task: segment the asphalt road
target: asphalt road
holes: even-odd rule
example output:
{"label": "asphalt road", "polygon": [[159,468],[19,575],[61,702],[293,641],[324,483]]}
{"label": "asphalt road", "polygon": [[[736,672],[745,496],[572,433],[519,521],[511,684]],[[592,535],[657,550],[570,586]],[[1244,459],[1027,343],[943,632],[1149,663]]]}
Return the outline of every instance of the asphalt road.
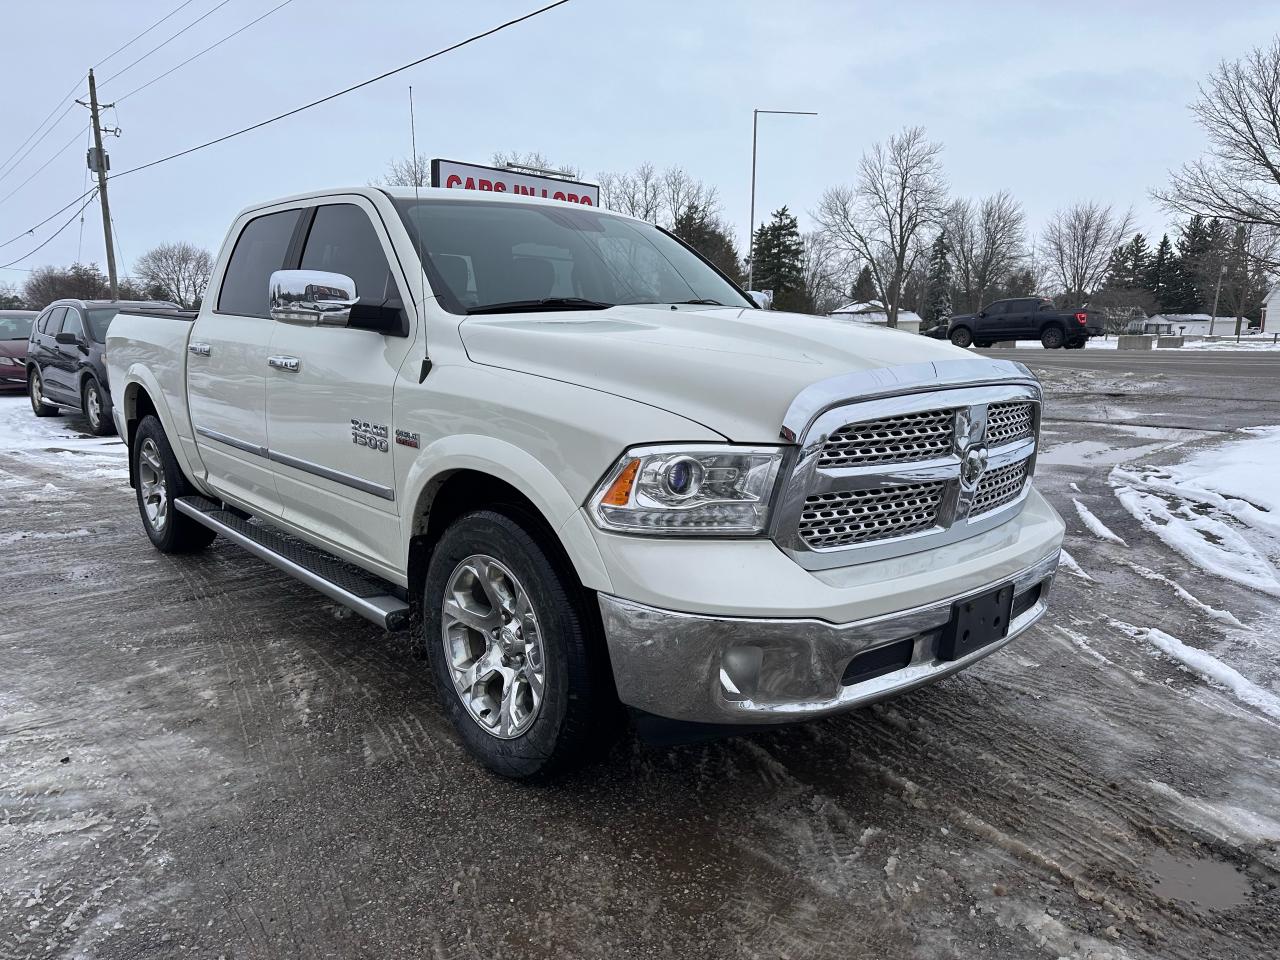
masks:
{"label": "asphalt road", "polygon": [[1171,349],[1143,351],[1127,351],[1101,349],[1065,350],[1007,349],[978,350],[984,355],[1014,358],[1036,369],[1072,369],[1105,372],[1133,371],[1182,376],[1219,378],[1226,382],[1261,379],[1273,383],[1280,392],[1280,350],[1248,352]]}
{"label": "asphalt road", "polygon": [[[1280,938],[1280,834],[1268,833],[1280,803],[1276,723],[1137,644],[1116,622],[1155,627],[1203,646],[1237,636],[1168,587],[1176,581],[1274,646],[1280,602],[1190,569],[1121,510],[1105,478],[1126,457],[1175,458],[1237,427],[1280,422],[1252,372],[1272,359],[1209,357],[1214,374],[1128,367],[1108,355],[1018,356],[1045,376],[1050,400],[1037,483],[1069,521],[1068,548],[1085,575],[1062,573],[1043,625],[970,671],[873,709],[765,735],[661,751],[624,738],[603,763],[550,786],[519,786],[490,776],[467,758],[442,714],[411,634],[387,636],[224,542],[195,557],[164,557],[148,546],[125,477],[122,445],[88,439],[73,416],[35,422],[21,397],[0,401],[0,741],[0,957],[177,958],[690,958],[1253,958],[1275,955]],[[1077,499],[1125,541],[1099,540],[1077,518]]]}

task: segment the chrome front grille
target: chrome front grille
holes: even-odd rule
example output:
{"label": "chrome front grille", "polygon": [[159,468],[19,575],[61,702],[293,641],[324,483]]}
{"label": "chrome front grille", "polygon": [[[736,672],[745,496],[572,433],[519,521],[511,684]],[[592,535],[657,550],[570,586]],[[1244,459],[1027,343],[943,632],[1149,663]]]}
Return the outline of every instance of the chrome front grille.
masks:
{"label": "chrome front grille", "polygon": [[861,401],[836,402],[813,414],[796,439],[801,451],[775,510],[771,532],[780,546],[810,570],[898,556],[955,542],[1009,520],[1022,506],[1034,469],[1040,414],[1040,387],[1011,363],[991,361],[1004,374],[985,384],[929,388],[933,367],[919,366],[917,383],[891,369],[866,374],[867,393],[890,386],[903,392]]}
{"label": "chrome front grille", "polygon": [[1034,436],[1034,407],[1028,401],[990,404],[987,415],[987,444],[992,447]]}
{"label": "chrome front grille", "polygon": [[883,487],[822,494],[806,498],[799,526],[800,538],[812,548],[818,549],[845,546],[907,535],[936,526],[946,484],[942,480],[894,487]]}
{"label": "chrome front grille", "polygon": [[955,411],[951,409],[925,411],[846,425],[831,435],[823,446],[819,462],[822,467],[843,467],[906,462],[931,459],[949,454],[953,443]]}
{"label": "chrome front grille", "polygon": [[1016,499],[1021,494],[1028,476],[1030,462],[1028,458],[998,468],[987,470],[979,480],[970,510],[969,517],[975,517],[987,513]]}

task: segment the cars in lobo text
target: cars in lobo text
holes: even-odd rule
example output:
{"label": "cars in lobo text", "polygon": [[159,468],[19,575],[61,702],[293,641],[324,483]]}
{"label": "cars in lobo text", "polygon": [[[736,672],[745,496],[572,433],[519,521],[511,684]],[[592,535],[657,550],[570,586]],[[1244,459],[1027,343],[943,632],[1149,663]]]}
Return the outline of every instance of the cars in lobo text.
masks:
{"label": "cars in lobo text", "polygon": [[838,713],[932,681],[977,662],[1026,629],[1044,613],[1064,531],[1062,521],[1033,487],[1042,391],[1025,367],[907,334],[763,309],[680,240],[646,222],[577,205],[491,194],[364,187],[309,193],[247,208],[233,221],[198,314],[118,314],[107,337],[113,415],[130,448],[130,472],[146,534],[161,551],[195,551],[220,534],[389,629],[417,623],[446,709],[467,747],[494,770],[516,778],[546,773],[591,756],[628,708],[643,732],[777,724]]}

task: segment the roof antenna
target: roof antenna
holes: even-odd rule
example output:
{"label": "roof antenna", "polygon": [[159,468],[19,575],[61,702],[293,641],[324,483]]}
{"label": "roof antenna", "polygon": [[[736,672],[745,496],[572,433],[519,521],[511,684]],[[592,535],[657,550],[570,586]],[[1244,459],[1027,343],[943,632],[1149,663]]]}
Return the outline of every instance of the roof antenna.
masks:
{"label": "roof antenna", "polygon": [[[421,169],[416,148],[416,136],[415,115],[412,84],[408,86],[409,96],[412,161],[411,174],[414,188],[415,214],[420,215],[420,201],[419,190],[421,175]],[[420,297],[419,318],[423,322],[425,336],[425,310],[426,296],[425,263],[422,249],[421,226],[415,230],[420,272]],[[424,358],[421,368],[419,382],[424,382],[432,367],[429,355]],[[429,343],[427,349],[429,354]]]}

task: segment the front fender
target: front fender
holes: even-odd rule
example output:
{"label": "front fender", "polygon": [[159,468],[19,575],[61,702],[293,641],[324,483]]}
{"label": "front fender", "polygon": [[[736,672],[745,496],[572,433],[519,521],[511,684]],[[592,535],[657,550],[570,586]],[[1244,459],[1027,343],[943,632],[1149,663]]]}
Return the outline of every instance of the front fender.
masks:
{"label": "front fender", "polygon": [[510,485],[530,500],[559,538],[583,584],[593,590],[611,590],[611,582],[594,539],[581,522],[579,505],[553,473],[538,459],[524,449],[496,437],[474,434],[458,434],[440,438],[422,449],[410,468],[405,481],[405,503],[413,507],[402,519],[406,556],[410,538],[421,532],[429,504],[435,490],[449,475],[462,470],[470,470],[490,475]]}

